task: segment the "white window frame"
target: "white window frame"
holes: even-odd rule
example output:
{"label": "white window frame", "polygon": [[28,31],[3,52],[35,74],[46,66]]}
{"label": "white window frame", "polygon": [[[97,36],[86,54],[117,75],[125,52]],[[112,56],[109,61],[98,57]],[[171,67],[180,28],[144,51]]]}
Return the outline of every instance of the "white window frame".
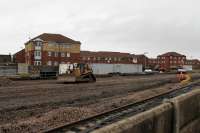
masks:
{"label": "white window frame", "polygon": [[64,44],[63,47],[66,48],[70,48],[72,46],[69,44]]}
{"label": "white window frame", "polygon": [[54,52],[54,56],[57,57],[58,57],[58,52]]}
{"label": "white window frame", "polygon": [[100,61],[101,59],[101,57],[98,57],[97,60]]}
{"label": "white window frame", "polygon": [[66,55],[68,58],[72,56],[71,55],[70,53],[66,53],[68,54]]}
{"label": "white window frame", "polygon": [[34,61],[34,65],[37,66],[41,66],[42,62],[41,64],[41,61]]}
{"label": "white window frame", "polygon": [[36,44],[34,45],[38,46],[42,46],[42,42],[40,41],[36,41]]}
{"label": "white window frame", "polygon": [[50,51],[48,51],[48,56],[51,57],[52,56],[52,52]]}
{"label": "white window frame", "polygon": [[52,61],[48,61],[47,64],[48,66],[52,66]]}
{"label": "white window frame", "polygon": [[58,62],[56,60],[54,63],[54,66],[58,66]]}
{"label": "white window frame", "polygon": [[61,57],[65,57],[65,53],[63,52],[61,52]]}
{"label": "white window frame", "polygon": [[41,51],[35,51],[34,54],[36,56],[41,56]]}

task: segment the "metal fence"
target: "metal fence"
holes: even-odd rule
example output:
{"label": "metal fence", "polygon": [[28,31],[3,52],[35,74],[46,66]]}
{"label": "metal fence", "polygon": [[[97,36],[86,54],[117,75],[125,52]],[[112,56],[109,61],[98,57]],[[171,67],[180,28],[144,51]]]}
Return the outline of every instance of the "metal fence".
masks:
{"label": "metal fence", "polygon": [[17,66],[0,66],[0,76],[12,76],[17,74]]}

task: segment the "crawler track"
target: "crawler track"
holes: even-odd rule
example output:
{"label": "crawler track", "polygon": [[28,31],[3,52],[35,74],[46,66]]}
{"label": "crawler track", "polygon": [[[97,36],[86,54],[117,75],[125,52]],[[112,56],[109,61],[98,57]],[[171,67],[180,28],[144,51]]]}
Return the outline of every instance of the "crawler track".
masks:
{"label": "crawler track", "polygon": [[69,124],[60,126],[43,132],[47,133],[88,133],[95,130],[96,129],[100,128],[115,122],[127,117],[129,117],[137,114],[150,109],[161,104],[162,103],[164,99],[169,99],[188,92],[194,89],[195,86],[200,86],[200,82],[197,82],[181,88],[177,88],[177,89],[164,94],[159,95],[139,102],[130,104],[116,109],[110,110],[112,111],[105,112],[101,114],[82,120]]}

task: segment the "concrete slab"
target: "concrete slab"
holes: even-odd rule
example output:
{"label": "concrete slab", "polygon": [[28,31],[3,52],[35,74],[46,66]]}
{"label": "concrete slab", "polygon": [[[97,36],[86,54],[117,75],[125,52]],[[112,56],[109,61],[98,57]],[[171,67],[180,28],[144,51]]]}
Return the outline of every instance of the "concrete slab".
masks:
{"label": "concrete slab", "polygon": [[200,118],[192,122],[183,128],[180,132],[181,133],[200,133]]}
{"label": "concrete slab", "polygon": [[174,110],[175,114],[174,113],[175,118],[174,119],[175,127],[174,131],[175,133],[179,133],[181,129],[190,124],[190,122],[194,121],[199,118],[200,118],[200,89],[198,89],[193,91],[182,95],[172,99],[171,102],[173,102],[174,106]]}
{"label": "concrete slab", "polygon": [[104,128],[91,132],[94,133],[171,133],[172,131],[172,124],[173,109],[172,104],[168,103],[165,103],[161,105],[148,111],[144,112],[132,117],[125,119],[113,124],[109,125]]}

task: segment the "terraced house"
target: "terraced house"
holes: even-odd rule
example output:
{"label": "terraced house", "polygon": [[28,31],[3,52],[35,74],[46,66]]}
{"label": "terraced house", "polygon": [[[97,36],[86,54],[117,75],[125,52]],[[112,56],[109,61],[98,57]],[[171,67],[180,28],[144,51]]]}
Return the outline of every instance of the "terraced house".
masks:
{"label": "terraced house", "polygon": [[111,63],[116,64],[138,64],[137,57],[135,55],[128,53],[115,52],[103,51],[93,52],[95,51],[81,51],[81,62],[88,63],[98,63],[113,64]]}
{"label": "terraced house", "polygon": [[32,39],[25,43],[25,60],[26,64],[38,66],[42,65],[53,66],[57,66],[61,63],[78,63],[80,60],[80,48],[81,42],[73,40],[60,34],[56,34],[44,33]]}

